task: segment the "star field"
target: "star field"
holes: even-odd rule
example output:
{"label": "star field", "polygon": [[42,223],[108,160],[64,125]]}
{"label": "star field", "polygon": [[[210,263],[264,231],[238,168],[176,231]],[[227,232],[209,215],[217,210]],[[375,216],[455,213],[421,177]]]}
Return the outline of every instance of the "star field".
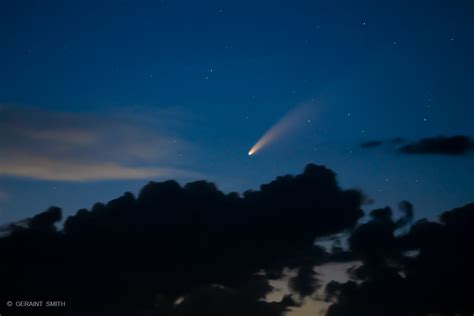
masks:
{"label": "star field", "polygon": [[[269,1],[164,1],[133,1],[85,1],[67,4],[61,1],[22,1],[1,4],[0,103],[9,113],[32,108],[51,125],[41,124],[33,117],[14,123],[22,131],[24,145],[4,136],[0,144],[9,151],[0,162],[0,190],[6,198],[0,200],[0,221],[5,222],[32,214],[34,204],[46,208],[52,203],[72,212],[97,200],[107,200],[125,191],[136,190],[150,179],[172,177],[183,182],[195,178],[205,178],[216,182],[225,191],[241,191],[257,187],[279,175],[296,172],[309,162],[326,165],[337,172],[343,186],[360,188],[379,205],[394,204],[403,199],[411,200],[422,216],[429,216],[468,200],[474,184],[468,173],[474,169],[473,160],[468,157],[405,156],[394,153],[395,143],[368,150],[359,149],[357,144],[371,140],[401,138],[414,141],[427,137],[474,134],[471,118],[473,114],[472,77],[474,61],[472,6],[464,1],[367,2]],[[58,180],[46,171],[28,176],[31,164],[14,165],[24,151],[43,162],[62,161],[68,168],[83,164],[107,166],[107,173],[90,183],[74,180],[81,177],[65,172]],[[315,103],[315,115],[300,118],[299,127],[249,159],[247,151],[259,137],[290,110],[306,102]],[[44,138],[29,135],[31,129]],[[157,171],[167,169],[164,176]]]}

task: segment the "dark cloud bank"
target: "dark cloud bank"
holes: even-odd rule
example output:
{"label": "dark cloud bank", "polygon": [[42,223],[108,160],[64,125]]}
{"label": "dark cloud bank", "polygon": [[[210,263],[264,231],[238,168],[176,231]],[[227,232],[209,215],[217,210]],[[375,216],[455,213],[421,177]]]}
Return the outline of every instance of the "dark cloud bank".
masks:
{"label": "dark cloud bank", "polygon": [[[301,175],[283,176],[255,191],[248,191],[241,197],[235,193],[225,194],[207,181],[198,181],[181,186],[174,181],[152,182],[143,187],[137,197],[128,193],[105,204],[97,203],[89,210],[83,209],[65,220],[63,229],[57,230],[56,225],[61,219],[61,209],[53,207],[33,217],[9,226],[10,235],[0,239],[0,281],[0,300],[35,299],[60,299],[68,301],[64,309],[10,309],[8,315],[155,315],[232,315],[280,315],[322,286],[312,267],[334,261],[360,261],[364,263],[348,270],[352,279],[345,283],[330,282],[325,288],[326,300],[332,303],[326,315],[414,315],[472,313],[474,306],[471,295],[473,281],[474,203],[443,213],[439,222],[420,220],[413,224],[413,207],[408,201],[400,204],[401,217],[394,219],[391,208],[372,210],[369,221],[356,225],[361,216],[362,193],[354,190],[343,190],[338,186],[334,172],[324,167],[309,164]],[[284,267],[298,268],[298,274],[290,279],[289,286],[293,294],[284,297],[281,302],[268,302],[262,299],[272,290],[269,280],[281,278]],[[349,234],[349,249],[335,248],[331,254],[314,244],[316,238],[343,232]]]}
{"label": "dark cloud bank", "polygon": [[[389,142],[393,144],[399,144],[406,143],[406,144],[397,148],[397,152],[405,154],[420,154],[443,155],[463,155],[474,149],[474,142],[470,137],[463,135],[458,135],[449,137],[441,136],[421,139],[421,140],[413,142],[408,142],[401,138],[396,138]],[[379,147],[388,142],[374,140],[361,143],[360,147],[365,149]]]}
{"label": "dark cloud bank", "polygon": [[439,136],[441,137],[427,138],[423,139],[417,142],[407,144],[399,148],[400,152],[408,154],[434,154],[457,155],[461,155],[465,154],[470,150],[474,149],[474,143],[472,139],[466,136],[460,135],[456,136],[448,137]]}

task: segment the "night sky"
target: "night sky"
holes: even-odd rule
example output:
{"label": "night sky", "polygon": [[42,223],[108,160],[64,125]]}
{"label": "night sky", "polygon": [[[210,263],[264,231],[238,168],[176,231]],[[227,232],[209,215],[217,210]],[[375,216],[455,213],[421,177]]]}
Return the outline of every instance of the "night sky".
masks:
{"label": "night sky", "polygon": [[[474,43],[474,8],[470,1],[256,1],[19,1],[1,1],[0,8],[0,224],[30,216],[52,205],[62,207],[66,215],[99,201],[107,201],[127,191],[136,192],[149,180],[176,179],[181,183],[202,178],[213,181],[225,192],[254,189],[280,175],[299,173],[308,162],[327,166],[336,172],[342,188],[360,188],[375,203],[366,207],[393,205],[405,199],[413,203],[417,217],[434,217],[442,211],[462,205],[472,200],[474,189],[474,157],[469,146],[460,151],[403,151],[398,149],[429,137],[474,136]],[[272,143],[249,157],[248,151],[264,133],[288,113],[304,106],[312,109],[299,114],[288,128]]]}

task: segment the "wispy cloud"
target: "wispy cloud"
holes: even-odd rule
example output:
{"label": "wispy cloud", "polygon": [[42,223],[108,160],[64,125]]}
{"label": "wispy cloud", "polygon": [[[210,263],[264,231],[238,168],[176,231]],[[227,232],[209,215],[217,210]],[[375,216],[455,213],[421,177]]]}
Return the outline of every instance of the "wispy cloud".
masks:
{"label": "wispy cloud", "polygon": [[382,145],[383,145],[383,141],[375,140],[373,141],[369,141],[361,143],[360,146],[362,148],[371,148],[378,147]]}
{"label": "wispy cloud", "polygon": [[169,132],[164,132],[176,117],[170,119],[170,111],[166,111],[166,120],[160,120],[160,112],[154,112],[156,119],[144,121],[140,116],[131,114],[127,116],[105,113],[100,114],[47,111],[14,107],[2,107],[0,111],[0,145],[2,152],[0,159],[0,175],[50,180],[79,181],[95,180],[136,179],[155,177],[197,177],[196,173],[182,169],[183,161],[176,158],[181,157],[190,150],[191,145]]}

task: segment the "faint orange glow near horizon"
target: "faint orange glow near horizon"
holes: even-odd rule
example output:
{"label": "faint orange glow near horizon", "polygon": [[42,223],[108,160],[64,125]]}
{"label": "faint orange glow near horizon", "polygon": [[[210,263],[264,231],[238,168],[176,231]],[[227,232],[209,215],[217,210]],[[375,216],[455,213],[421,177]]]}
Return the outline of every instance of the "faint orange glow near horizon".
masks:
{"label": "faint orange glow near horizon", "polygon": [[311,111],[314,107],[314,103],[305,103],[301,105],[296,107],[285,114],[280,120],[264,133],[261,137],[252,147],[249,151],[247,155],[251,156],[265,147],[279,139],[284,133],[301,124],[303,124],[308,121],[307,117],[313,111]]}

